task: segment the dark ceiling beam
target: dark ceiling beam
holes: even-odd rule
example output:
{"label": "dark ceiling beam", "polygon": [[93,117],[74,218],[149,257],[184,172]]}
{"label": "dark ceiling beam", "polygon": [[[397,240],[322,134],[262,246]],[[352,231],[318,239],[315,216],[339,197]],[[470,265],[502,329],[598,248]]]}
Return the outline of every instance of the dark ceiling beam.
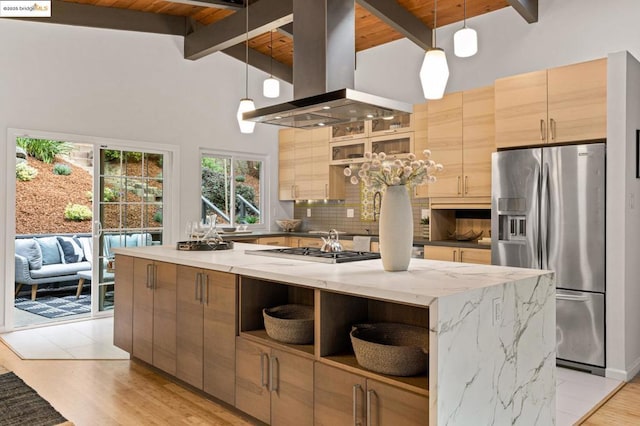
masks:
{"label": "dark ceiling beam", "polygon": [[50,18],[9,18],[38,22],[119,30],[123,30],[175,35],[184,36],[186,29],[187,20],[183,17],[124,9],[97,6],[56,0],[52,0],[51,5],[52,13]]}
{"label": "dark ceiling beam", "polygon": [[432,30],[419,19],[395,1],[383,0],[356,0],[358,4],[417,45],[423,49],[426,50],[432,47]]}
{"label": "dark ceiling beam", "polygon": [[[246,36],[246,10],[243,9],[217,22],[196,30],[185,37],[184,50],[185,58],[195,60],[215,52],[223,50],[243,42]],[[249,39],[277,28],[283,25],[293,22],[293,0],[260,0],[251,5],[249,9]]]}
{"label": "dark ceiling beam", "polygon": [[509,4],[529,23],[534,23],[538,21],[538,0],[508,0]]}
{"label": "dark ceiling beam", "polygon": [[220,0],[165,0],[172,3],[177,3],[190,5],[204,7],[214,7],[217,9],[223,9],[238,10],[243,8],[243,3],[233,3],[228,1]]}
{"label": "dark ceiling beam", "polygon": [[[249,65],[250,65],[268,74],[271,74],[279,79],[292,84],[293,80],[293,73],[292,68],[275,60],[271,64],[271,57],[261,53],[253,49],[249,49]],[[245,61],[245,44],[239,44],[223,50],[222,52],[244,63]],[[271,66],[273,67],[271,73]]]}
{"label": "dark ceiling beam", "polygon": [[289,23],[278,28],[277,32],[283,35],[293,39],[294,35],[293,30],[293,23]]}

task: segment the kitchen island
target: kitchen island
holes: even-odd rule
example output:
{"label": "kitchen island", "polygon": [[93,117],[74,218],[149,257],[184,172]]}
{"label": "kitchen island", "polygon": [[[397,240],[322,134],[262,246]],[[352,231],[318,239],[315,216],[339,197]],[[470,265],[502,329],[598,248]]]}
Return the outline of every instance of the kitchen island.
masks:
{"label": "kitchen island", "polygon": [[[114,343],[143,361],[269,424],[352,424],[369,421],[376,425],[412,424],[435,425],[504,424],[552,425],[555,420],[555,293],[553,273],[546,271],[412,259],[408,272],[384,272],[380,260],[330,264],[247,255],[244,251],[270,247],[236,243],[234,250],[207,252],[178,251],[168,246],[116,249],[116,266]],[[371,372],[357,365],[348,337],[351,324],[365,322],[396,322],[425,327],[429,330],[429,373],[414,377],[394,377]],[[296,302],[315,307],[315,340],[311,345],[288,345],[270,339],[264,331],[261,308]]]}

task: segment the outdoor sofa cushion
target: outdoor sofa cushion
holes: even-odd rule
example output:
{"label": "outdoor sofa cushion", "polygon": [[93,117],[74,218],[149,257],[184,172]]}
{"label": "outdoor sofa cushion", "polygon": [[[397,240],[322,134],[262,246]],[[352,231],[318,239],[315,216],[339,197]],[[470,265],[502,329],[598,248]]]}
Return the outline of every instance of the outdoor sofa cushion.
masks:
{"label": "outdoor sofa cushion", "polygon": [[57,238],[55,236],[51,237],[38,237],[34,239],[40,246],[42,253],[43,265],[51,264],[55,264],[62,263],[59,246]]}
{"label": "outdoor sofa cushion", "polygon": [[27,239],[15,239],[15,253],[27,259],[29,265],[29,269],[33,270],[37,270],[41,268],[43,263],[42,252],[40,246],[34,239],[29,238]]}
{"label": "outdoor sofa cushion", "polygon": [[81,244],[77,237],[63,237],[59,236],[57,237],[62,263],[66,264],[71,263],[76,263],[82,261],[84,257],[83,251],[81,247]]}
{"label": "outdoor sofa cushion", "polygon": [[31,270],[30,275],[32,279],[36,279],[54,277],[58,277],[62,278],[67,275],[74,276],[78,272],[87,270],[91,270],[91,265],[88,261],[65,264],[60,263],[51,265],[44,265],[40,270]]}

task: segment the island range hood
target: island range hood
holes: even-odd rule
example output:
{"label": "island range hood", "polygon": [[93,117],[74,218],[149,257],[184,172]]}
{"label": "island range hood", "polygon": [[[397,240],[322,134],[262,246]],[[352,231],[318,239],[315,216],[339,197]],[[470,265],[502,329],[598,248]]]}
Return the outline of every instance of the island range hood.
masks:
{"label": "island range hood", "polygon": [[410,104],[354,90],[355,52],[355,0],[293,0],[294,23],[293,84],[294,100],[243,113],[243,119],[257,122],[297,128],[312,128],[377,118],[385,118],[390,119],[413,112]]}

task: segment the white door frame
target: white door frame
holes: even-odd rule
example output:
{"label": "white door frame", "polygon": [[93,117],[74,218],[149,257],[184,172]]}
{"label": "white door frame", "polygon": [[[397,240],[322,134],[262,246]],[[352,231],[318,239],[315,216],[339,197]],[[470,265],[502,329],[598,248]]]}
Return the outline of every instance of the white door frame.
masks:
{"label": "white door frame", "polygon": [[[21,137],[47,139],[94,145],[94,152],[104,146],[115,149],[138,150],[164,153],[164,172],[165,191],[163,195],[166,208],[163,212],[163,243],[168,244],[175,244],[178,238],[180,228],[179,191],[180,186],[179,177],[180,152],[179,145],[126,140],[74,134],[13,128],[8,128],[7,133],[5,172],[6,192],[5,214],[6,220],[4,232],[4,257],[5,261],[4,270],[4,280],[5,286],[4,297],[0,294],[1,307],[0,311],[4,311],[4,327],[0,326],[0,331],[12,331],[14,326],[13,319],[14,284],[15,276],[15,264],[14,260],[15,248],[15,211],[16,193],[15,160],[16,138]],[[97,300],[97,292],[92,292],[92,317],[96,317],[112,315],[112,311],[97,312],[95,307]],[[94,249],[94,262],[98,253]],[[94,195],[95,193],[95,177],[94,179]],[[91,232],[95,237],[95,229]]]}

